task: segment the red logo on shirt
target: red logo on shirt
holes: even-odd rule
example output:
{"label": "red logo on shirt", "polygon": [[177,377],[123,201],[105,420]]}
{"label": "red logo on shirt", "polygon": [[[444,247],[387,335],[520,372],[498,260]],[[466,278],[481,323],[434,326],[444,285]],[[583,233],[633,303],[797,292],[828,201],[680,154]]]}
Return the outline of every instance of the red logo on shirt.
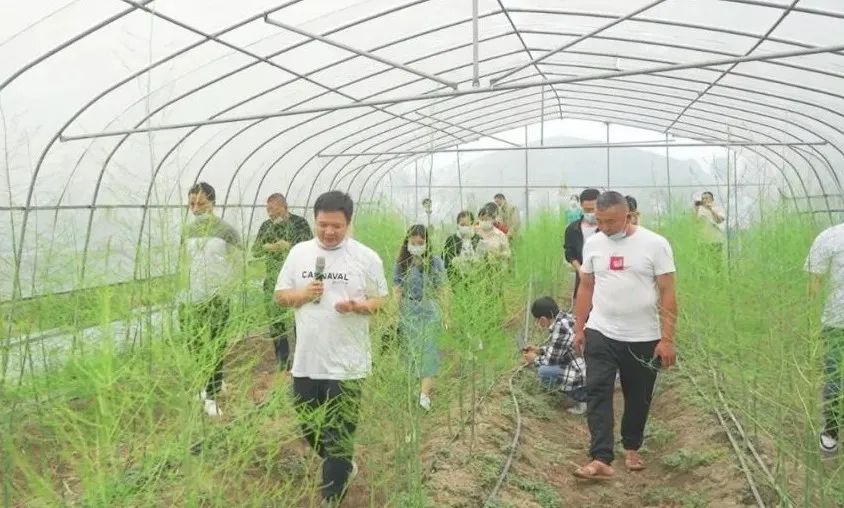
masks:
{"label": "red logo on shirt", "polygon": [[624,256],[611,256],[609,266],[610,270],[617,271],[624,270]]}

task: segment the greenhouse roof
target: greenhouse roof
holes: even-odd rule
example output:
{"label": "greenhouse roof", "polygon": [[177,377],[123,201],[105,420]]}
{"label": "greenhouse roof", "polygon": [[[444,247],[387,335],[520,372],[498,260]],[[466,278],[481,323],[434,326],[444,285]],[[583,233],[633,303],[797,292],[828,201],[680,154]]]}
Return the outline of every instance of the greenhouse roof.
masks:
{"label": "greenhouse roof", "polygon": [[220,0],[90,1],[46,0],[17,5],[0,19],[1,92],[11,192],[2,199],[10,206],[80,206],[157,204],[173,186],[213,177],[223,189],[224,202],[252,201],[280,184],[296,204],[305,205],[322,189],[344,187],[356,195],[373,191],[391,169],[433,149],[456,147],[497,132],[547,119],[578,118],[639,127],[710,143],[760,143],[749,147],[787,173],[795,192],[838,183],[835,168],[843,159],[844,11],[836,0],[773,1],[735,0],[515,1],[511,0],[319,1],[314,0],[229,2]]}

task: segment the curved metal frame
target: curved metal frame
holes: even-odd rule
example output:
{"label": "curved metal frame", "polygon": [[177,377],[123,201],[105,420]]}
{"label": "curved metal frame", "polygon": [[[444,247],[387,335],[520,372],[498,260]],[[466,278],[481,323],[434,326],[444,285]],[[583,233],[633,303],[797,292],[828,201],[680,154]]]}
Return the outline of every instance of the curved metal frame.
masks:
{"label": "curved metal frame", "polygon": [[[72,45],[129,13],[133,12],[140,9],[174,23],[183,28],[203,36],[201,41],[189,45],[177,52],[164,57],[158,61],[139,71],[133,73],[128,77],[98,95],[69,118],[48,143],[42,152],[32,176],[27,196],[20,233],[20,240],[18,243],[18,251],[16,257],[16,263],[13,290],[13,298],[18,294],[20,286],[20,259],[26,235],[29,211],[35,208],[31,206],[32,202],[32,194],[35,188],[39,173],[44,161],[58,139],[66,129],[90,107],[104,97],[133,79],[149,71],[178,56],[186,53],[206,42],[212,41],[227,45],[233,50],[241,52],[259,60],[249,64],[236,70],[227,73],[215,79],[205,83],[199,87],[184,93],[178,97],[157,108],[155,112],[149,115],[145,119],[138,123],[139,126],[148,121],[151,116],[184,99],[191,96],[198,91],[221,81],[226,78],[234,75],[262,61],[271,65],[281,68],[268,60],[273,56],[265,57],[255,55],[235,45],[232,45],[220,40],[219,36],[237,28],[259,19],[270,13],[279,11],[288,6],[303,1],[299,0],[288,1],[276,8],[246,19],[228,28],[213,34],[205,34],[186,24],[167,18],[145,6],[154,0],[145,0],[137,2],[126,0],[121,0],[130,5],[130,8],[120,12],[78,35],[61,44],[49,52],[37,58],[15,73],[0,85],[0,91],[11,83],[26,71],[45,61],[63,49]],[[368,140],[375,146],[388,142],[390,140],[374,141],[376,139],[386,131],[404,130],[405,127],[411,126],[410,130],[394,137],[413,137],[417,131],[422,131],[428,134],[421,134],[417,137],[421,137],[425,135],[447,137],[455,137],[462,141],[462,139],[449,132],[445,129],[456,128],[470,132],[487,134],[493,134],[499,131],[498,126],[490,127],[485,130],[481,128],[475,129],[469,129],[463,118],[458,115],[447,119],[453,122],[445,128],[436,128],[436,122],[446,123],[444,118],[430,117],[427,119],[435,123],[430,125],[417,118],[407,118],[408,113],[404,113],[397,115],[403,122],[399,120],[399,125],[390,127],[392,123],[395,123],[395,116],[390,120],[377,119],[354,132],[345,136],[341,139],[350,139],[380,125],[388,127],[378,134],[371,135],[366,138],[356,141],[350,146],[344,147],[344,150],[350,150],[354,147]],[[693,100],[686,109],[690,109],[696,102],[704,104],[708,104],[715,108],[719,108],[730,109],[734,111],[741,111],[752,117],[768,118],[770,120],[776,120],[795,129],[798,133],[803,131],[810,132],[815,132],[810,129],[809,124],[774,116],[767,112],[774,113],[777,111],[787,111],[802,119],[813,121],[831,129],[837,133],[842,135],[842,130],[826,121],[821,119],[814,118],[804,111],[792,110],[781,105],[765,104],[744,98],[736,97],[732,97],[710,92],[707,88],[707,95],[714,97],[720,97],[741,103],[755,104],[761,107],[759,111],[731,107],[726,104],[721,104],[716,102],[704,101],[699,97]],[[538,75],[544,78],[547,75],[555,75],[552,72],[543,70],[541,66],[546,65],[552,67],[558,65],[552,62],[546,64],[536,61],[530,57],[531,51],[542,51],[540,50],[530,49],[528,45],[523,39],[522,34],[537,33],[545,33],[543,32],[523,30],[520,31],[511,17],[511,13],[525,13],[570,16],[580,16],[594,18],[618,19],[618,16],[604,13],[599,13],[580,11],[573,11],[542,9],[505,9],[501,0],[499,0],[500,10],[484,14],[483,17],[496,16],[502,14],[506,17],[514,31],[494,36],[494,38],[507,37],[511,35],[516,35],[523,49],[522,51],[528,54],[530,59],[529,65],[533,66],[536,70]],[[351,189],[359,175],[368,167],[377,164],[381,164],[367,176],[361,189],[361,194],[365,193],[369,181],[379,170],[379,169],[389,163],[389,167],[383,175],[389,174],[397,165],[408,159],[399,157],[391,161],[376,160],[370,161],[361,166],[352,170],[351,172],[347,171],[341,175],[341,173],[352,161],[347,161],[335,174],[332,182],[340,182],[353,172],[348,188]],[[808,151],[792,149],[793,153],[792,156],[799,158],[812,173],[816,180],[822,185],[822,181],[813,163],[806,159],[806,155],[810,155],[818,159],[832,178],[836,185],[841,189],[841,185],[837,174],[834,170],[834,166],[823,151],[814,147]],[[741,87],[719,84],[718,82],[717,86],[722,88],[738,90],[750,94],[759,94],[763,97],[767,96],[773,98],[784,101],[785,104],[799,104],[811,106],[825,111],[831,114],[835,118],[844,118],[844,116],[823,104],[819,104],[804,100],[807,96],[801,97],[787,97],[762,90],[756,90],[744,89]],[[676,21],[671,21],[659,19],[655,19],[642,16],[637,16],[634,18],[636,22],[651,23],[691,29],[700,30],[747,37],[759,38],[760,34],[753,34],[717,27],[698,25]],[[104,163],[97,181],[97,187],[91,203],[91,209],[85,241],[83,256],[83,260],[86,259],[89,246],[94,211],[97,207],[96,202],[99,194],[100,184],[109,164],[113,157],[123,144],[126,138],[125,136],[112,150],[110,154]],[[823,90],[799,85],[763,76],[748,75],[740,73],[731,73],[735,75],[755,80],[760,80],[761,82],[781,85],[785,87],[802,89],[803,91],[826,95],[838,99],[844,99],[842,95],[829,90]],[[294,73],[297,77],[286,82],[271,88],[260,94],[243,100],[215,115],[218,116],[226,111],[230,111],[268,93],[278,90],[289,84],[302,80],[309,81],[316,85],[328,89],[326,93],[337,92],[337,89],[347,86],[352,83],[348,83],[335,87],[328,87],[314,80],[309,79],[304,75],[297,75]],[[793,132],[777,128],[773,129],[770,124],[766,124],[761,121],[701,109],[694,106],[693,109],[704,115],[715,115],[721,118],[731,118],[739,122],[749,122],[755,125],[760,125],[772,130],[781,134],[799,139],[798,135]],[[226,203],[230,194],[231,188],[240,170],[252,156],[264,147],[270,146],[271,142],[279,137],[291,128],[287,128],[261,143],[258,147],[251,151],[247,157],[241,161],[237,171],[230,180],[226,195]],[[351,26],[364,23],[375,20],[384,15],[407,7],[425,2],[427,0],[419,0],[402,6],[398,6],[384,13],[374,14],[356,22],[333,29],[324,35],[338,32]],[[805,67],[784,62],[766,62],[772,65],[780,65],[806,72],[814,72],[838,79],[844,79],[844,75],[838,74],[829,70],[823,69],[814,69],[810,67]],[[197,178],[214,157],[218,153],[226,146],[248,130],[249,127],[241,129],[222,144],[220,144],[217,148],[205,161],[197,174]],[[603,94],[595,92],[582,92],[579,90],[570,90],[571,93],[584,94],[590,97],[595,96],[604,96],[644,102],[645,104],[654,102],[642,97],[632,96],[625,96],[617,94]],[[665,110],[643,106],[631,106],[612,101],[600,99],[582,99],[585,100],[590,100],[594,103],[605,103],[609,105],[622,106],[634,109],[640,109],[645,111],[664,112]],[[659,95],[653,93],[653,89],[666,86],[660,83],[638,83],[643,89],[628,90],[628,92],[645,95]],[[357,121],[373,113],[368,111],[368,113],[327,126],[320,131],[321,134],[330,134],[331,131],[351,121]],[[827,12],[816,9],[793,8],[795,12],[804,12],[822,16],[829,16],[835,18],[843,18],[844,14],[833,12]],[[763,37],[763,40],[767,40],[792,46],[810,48],[811,45],[798,41],[794,41],[771,37]],[[325,162],[322,167],[317,173],[310,186],[309,196],[305,205],[310,201],[310,197],[321,174],[325,171],[332,165],[333,159]],[[265,179],[269,173],[280,163],[284,156],[280,157],[266,169],[256,190],[256,200]],[[429,30],[422,34],[415,34],[403,39],[403,41],[413,39],[446,27],[455,26],[471,20],[471,19],[464,21],[459,21]],[[560,97],[560,93],[561,89],[556,86],[548,86],[551,90],[557,99],[557,104],[560,111],[560,116],[575,117],[575,115],[564,115],[562,111],[563,106]],[[290,180],[288,187],[288,191],[292,187],[295,180],[299,175],[303,173],[305,168],[313,158],[312,156],[295,171]],[[737,129],[741,131],[746,131],[754,135],[762,135],[774,139],[773,137],[767,134],[747,128],[739,124],[728,124],[730,129]],[[784,155],[774,152],[775,157],[780,158],[790,166],[802,185],[802,177],[797,169]],[[702,129],[703,133],[697,134],[704,137],[704,133],[719,132],[715,129],[701,124],[682,122],[690,126]],[[735,0],[735,2],[759,5],[785,10],[788,6],[779,6],[763,4],[762,2],[753,2],[749,0]],[[81,165],[83,158],[89,153],[87,148],[79,158],[69,178],[73,177],[76,171]],[[173,152],[184,143],[184,142],[192,132],[184,136],[168,151],[168,155]],[[687,47],[683,49],[693,50],[708,54],[718,54],[719,51],[699,48]],[[277,55],[308,43],[310,41],[304,41],[283,49],[274,54]],[[328,64],[319,70],[324,70],[356,57],[352,57],[333,62]],[[830,141],[831,148],[840,155],[844,157],[840,144]],[[151,192],[148,194],[144,204],[144,216],[146,216],[147,209],[153,207],[150,203]],[[632,111],[625,111],[603,108],[608,112],[616,114],[637,114]],[[407,86],[415,84],[418,80],[412,80],[396,86],[392,89],[398,89]],[[677,47],[681,46],[669,42],[663,43],[654,42],[649,44],[668,47],[672,46]],[[447,103],[448,99],[430,104],[426,104],[419,108],[419,110],[432,107],[432,105]],[[586,34],[584,40],[591,36],[597,39],[600,38],[610,40],[619,38],[605,37],[594,34]],[[607,88],[611,89],[614,87],[607,87],[602,80],[601,84],[589,84],[589,88]],[[640,56],[621,56],[621,58],[630,59],[635,59],[641,61],[646,61],[647,59]],[[378,109],[381,113],[386,113],[391,116],[396,114],[387,110],[391,106],[386,106]],[[391,41],[374,50],[382,49],[398,43],[401,41]],[[471,101],[458,104],[455,109],[461,108],[466,105],[469,105],[480,101]],[[701,116],[695,117],[705,123],[716,121],[709,118]],[[403,141],[396,145],[397,148],[409,146],[410,141]],[[200,149],[206,146],[214,140],[215,135],[206,140],[202,145]],[[592,119],[610,118],[608,116],[596,114],[591,116]],[[289,148],[285,153],[289,153],[298,147],[302,143],[300,142]],[[317,95],[299,103],[302,104],[318,98],[323,95]],[[371,95],[374,97],[382,94],[390,90],[380,90]],[[314,120],[314,118],[310,118],[305,120],[296,126],[304,125]],[[430,55],[423,55],[413,61],[423,60],[432,56]],[[155,186],[155,176],[150,181],[150,190]],[[543,112],[541,114],[542,118],[550,117],[553,118],[557,115],[548,115]],[[511,108],[512,109],[529,105],[531,101],[528,102]],[[326,147],[338,144],[339,139],[327,144]],[[122,114],[115,117],[109,124],[113,123],[123,116]],[[644,41],[626,40],[630,43],[640,44]],[[139,241],[143,234],[143,224],[139,230]],[[490,74],[495,74],[509,71],[507,69],[503,69]],[[453,51],[457,46],[440,51],[442,52]],[[790,186],[789,179],[783,174],[784,181]],[[158,166],[159,170],[163,166],[166,156]],[[446,70],[433,74],[440,75],[450,71]],[[606,81],[616,80],[625,81],[621,78],[612,78]],[[585,119],[590,119],[588,112],[583,114]],[[199,153],[199,149],[190,159],[192,160]],[[124,114],[131,110],[132,105],[123,112]],[[577,84],[581,87],[586,87],[587,83]],[[651,117],[660,120],[666,120],[662,118],[656,117],[651,115]],[[592,108],[593,111],[600,111],[600,108]],[[697,80],[685,79],[685,81],[693,82]],[[544,99],[545,93],[543,86],[542,98]],[[250,226],[254,216],[254,208],[253,215],[250,219]],[[659,124],[651,124],[652,126],[661,127]],[[618,54],[610,55],[608,54],[604,56],[619,56]],[[500,58],[502,55],[497,55],[492,58]],[[644,118],[649,115],[638,114]],[[661,80],[669,76],[660,76]],[[376,180],[380,182],[384,175]],[[315,73],[320,71],[312,71],[309,75]],[[83,261],[83,278],[85,262]],[[672,76],[673,79],[684,79]],[[64,196],[62,195],[59,200],[59,204]],[[552,33],[555,35],[561,35],[562,33]],[[584,36],[584,34],[574,34],[578,36]],[[412,127],[413,124],[422,127]],[[539,94],[531,93],[534,97]],[[806,193],[805,186],[803,186],[804,193]],[[142,97],[138,102],[145,100]],[[690,115],[680,114],[684,117]],[[324,115],[318,115],[317,119]],[[707,84],[704,80],[700,82]],[[688,89],[682,89],[688,91],[693,91]],[[823,135],[819,137],[826,139]],[[522,64],[522,68],[527,67]],[[572,53],[581,53],[572,51]],[[291,109],[296,106],[290,106]],[[776,167],[778,165],[771,163]],[[517,68],[516,71],[521,70]],[[378,185],[376,182],[376,189]]]}

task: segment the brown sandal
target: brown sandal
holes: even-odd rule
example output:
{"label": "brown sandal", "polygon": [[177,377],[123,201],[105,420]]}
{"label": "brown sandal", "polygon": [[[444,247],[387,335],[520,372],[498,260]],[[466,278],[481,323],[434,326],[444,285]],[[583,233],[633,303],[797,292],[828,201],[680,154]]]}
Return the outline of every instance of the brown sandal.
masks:
{"label": "brown sandal", "polygon": [[613,475],[613,471],[611,467],[596,460],[595,460],[586,465],[576,469],[573,474],[576,478],[593,481],[606,481],[612,479]]}
{"label": "brown sandal", "polygon": [[625,457],[624,463],[627,470],[635,472],[636,471],[641,471],[647,468],[640,455],[636,452],[628,452]]}

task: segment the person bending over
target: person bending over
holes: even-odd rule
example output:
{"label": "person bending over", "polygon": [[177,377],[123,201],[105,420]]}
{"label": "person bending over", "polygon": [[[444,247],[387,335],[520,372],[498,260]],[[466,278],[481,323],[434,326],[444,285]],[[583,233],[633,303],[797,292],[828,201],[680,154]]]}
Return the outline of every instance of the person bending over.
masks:
{"label": "person bending over", "polygon": [[586,413],[586,393],[585,386],[586,365],[583,359],[577,356],[574,349],[574,318],[570,312],[560,310],[556,302],[551,297],[543,297],[534,301],[531,307],[531,312],[537,327],[548,332],[548,340],[540,347],[530,346],[524,349],[523,356],[526,364],[536,366],[539,379],[547,389],[560,389],[573,403],[568,412],[579,415]]}

